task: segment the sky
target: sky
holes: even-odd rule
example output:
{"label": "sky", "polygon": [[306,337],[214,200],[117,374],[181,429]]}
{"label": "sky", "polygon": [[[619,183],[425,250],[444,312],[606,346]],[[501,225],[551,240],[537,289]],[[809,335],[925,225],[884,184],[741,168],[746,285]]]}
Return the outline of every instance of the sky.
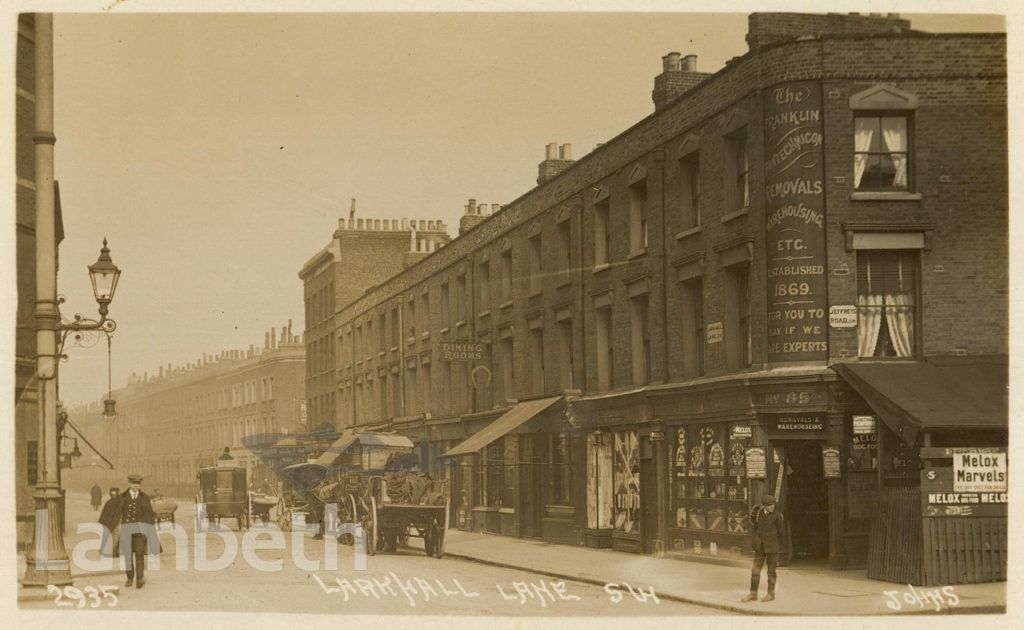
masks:
{"label": "sky", "polygon": [[[64,316],[96,314],[86,267],[96,260],[104,236],[123,275],[109,313],[118,323],[112,346],[113,388],[123,386],[128,375],[195,361],[204,354],[263,345],[265,332],[293,320],[293,333],[303,333],[301,266],[329,242],[339,217],[347,216],[351,198],[357,199],[357,217],[443,219],[454,237],[466,201],[506,204],[533,188],[547,143],[570,144],[577,159],[653,112],[651,90],[665,53],[697,54],[698,70],[714,72],[745,51],[746,14],[616,13],[503,13],[117,14],[116,9],[106,13],[55,14],[55,156],[66,237],[60,248],[59,292],[66,296]],[[91,348],[68,346],[61,374],[61,397],[66,405],[101,400],[107,392],[107,347],[102,340]],[[1004,30],[1001,18],[905,16],[915,28],[939,31]]]}

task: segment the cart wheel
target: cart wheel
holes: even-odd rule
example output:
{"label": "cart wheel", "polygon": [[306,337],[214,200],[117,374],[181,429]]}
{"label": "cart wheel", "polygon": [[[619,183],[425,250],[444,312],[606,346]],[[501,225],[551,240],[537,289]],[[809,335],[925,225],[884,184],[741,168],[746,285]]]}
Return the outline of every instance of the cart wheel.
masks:
{"label": "cart wheel", "polygon": [[366,539],[366,544],[367,552],[372,556],[376,554],[378,541],[378,528],[376,502],[374,498],[370,496],[369,514],[367,514],[364,520],[364,535]]}
{"label": "cart wheel", "polygon": [[443,527],[441,530],[441,534],[437,545],[436,556],[439,560],[443,557],[445,550],[445,542],[450,523],[449,519],[450,515],[450,499],[445,500],[444,508]]}
{"label": "cart wheel", "polygon": [[432,527],[428,527],[423,533],[422,536],[424,543],[424,550],[427,556],[433,555],[433,549],[434,533]]}

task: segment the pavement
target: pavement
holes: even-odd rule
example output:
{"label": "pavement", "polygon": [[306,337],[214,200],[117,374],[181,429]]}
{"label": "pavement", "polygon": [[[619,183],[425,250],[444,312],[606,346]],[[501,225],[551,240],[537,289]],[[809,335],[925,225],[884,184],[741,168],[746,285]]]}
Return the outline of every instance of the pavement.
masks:
{"label": "pavement", "polygon": [[[451,529],[446,536],[445,556],[559,579],[572,580],[600,586],[610,593],[617,591],[627,598],[652,591],[661,599],[744,615],[851,616],[907,614],[983,614],[1006,613],[1006,582],[938,587],[918,587],[868,579],[864,570],[834,571],[824,567],[779,567],[776,601],[740,603],[748,589],[750,572],[748,567],[652,556],[550,543],[543,541],[467,532]],[[52,597],[40,589],[18,587],[18,602],[36,601]],[[76,573],[74,568],[72,575],[77,584],[104,576],[123,576],[122,571]],[[76,534],[71,526],[64,540],[69,551],[87,535]],[[191,517],[191,505],[179,499],[179,524]],[[163,562],[174,563],[173,546],[164,543]],[[89,510],[86,498],[75,499],[76,511]],[[18,576],[24,575],[24,554],[18,554]],[[762,575],[760,595],[764,593],[766,578]],[[79,520],[90,520],[91,513]]]}
{"label": "pavement", "polygon": [[[627,586],[644,591],[653,589],[659,598],[710,607],[734,613],[752,615],[847,616],[909,614],[989,614],[1006,612],[1006,582],[938,587],[918,587],[869,579],[864,570],[834,571],[824,567],[779,567],[775,602],[739,602],[749,591],[750,567],[717,564],[550,543],[535,540],[449,530],[444,551],[448,556],[560,578],[602,585],[615,583],[629,597]],[[765,592],[766,577],[762,572],[760,596]]]}

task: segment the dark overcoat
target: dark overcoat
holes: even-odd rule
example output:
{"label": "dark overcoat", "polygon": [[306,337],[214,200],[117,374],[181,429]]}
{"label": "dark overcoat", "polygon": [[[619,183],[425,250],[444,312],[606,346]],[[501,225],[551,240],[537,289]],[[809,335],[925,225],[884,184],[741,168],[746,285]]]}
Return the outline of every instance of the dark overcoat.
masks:
{"label": "dark overcoat", "polygon": [[149,496],[140,491],[137,499],[135,523],[123,523],[127,504],[130,500],[130,490],[126,491],[108,500],[101,511],[99,522],[104,526],[100,549],[102,556],[115,557],[131,549],[131,538],[125,540],[125,544],[121,544],[121,534],[142,534],[146,541],[146,553],[150,555],[159,554],[162,550],[155,526],[156,518]]}
{"label": "dark overcoat", "polygon": [[764,512],[762,507],[758,507],[751,516],[751,523],[753,536],[752,545],[755,552],[760,551],[764,553],[779,553],[781,549],[781,541],[785,536],[785,528],[783,515],[776,510],[769,513]]}

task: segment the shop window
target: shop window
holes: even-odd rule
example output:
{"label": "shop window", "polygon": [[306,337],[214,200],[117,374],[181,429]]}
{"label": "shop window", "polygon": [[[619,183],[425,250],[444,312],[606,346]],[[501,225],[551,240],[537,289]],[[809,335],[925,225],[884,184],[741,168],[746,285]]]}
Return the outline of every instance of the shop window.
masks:
{"label": "shop window", "polygon": [[612,472],[613,464],[611,435],[605,432],[595,431],[588,436],[587,447],[586,472],[587,476],[586,494],[586,505],[594,507],[587,510],[587,527],[593,529],[609,529],[612,525],[612,494],[610,490],[612,486]]}
{"label": "shop window", "polygon": [[480,504],[492,507],[500,507],[502,503],[502,495],[504,487],[504,472],[505,468],[504,455],[504,439],[499,439],[487,446],[484,453],[484,486],[485,494],[484,499]]}
{"label": "shop window", "polygon": [[862,250],[857,252],[858,320],[858,357],[886,357],[909,358],[914,356],[916,347],[915,333],[917,281],[919,253],[915,250]]}
{"label": "shop window", "polygon": [[613,435],[614,439],[613,456],[613,529],[625,533],[639,533],[640,501],[640,480],[638,435],[636,431],[616,431]]}
{"label": "shop window", "polygon": [[551,435],[552,442],[550,451],[551,455],[550,467],[551,471],[551,492],[550,503],[557,505],[573,505],[571,451],[571,445],[567,435],[563,433]]}
{"label": "shop window", "polygon": [[857,114],[854,119],[854,181],[856,190],[875,191],[910,191],[909,173],[910,169],[910,141],[909,120],[908,116],[868,114]]}
{"label": "shop window", "polygon": [[[673,465],[672,516],[676,527],[689,530],[744,535],[749,531],[748,502],[748,487],[746,482],[745,451],[750,442],[750,427],[739,423],[710,423],[677,428],[675,432]],[[693,540],[699,540],[699,533],[695,533]]]}

